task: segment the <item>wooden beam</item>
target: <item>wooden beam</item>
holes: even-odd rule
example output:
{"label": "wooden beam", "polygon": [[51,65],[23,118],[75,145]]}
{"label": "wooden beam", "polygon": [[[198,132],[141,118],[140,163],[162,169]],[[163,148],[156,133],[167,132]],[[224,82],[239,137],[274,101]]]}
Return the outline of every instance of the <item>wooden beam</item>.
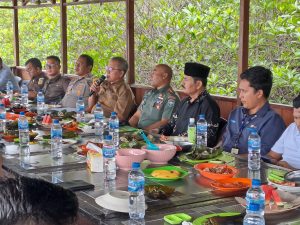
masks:
{"label": "wooden beam", "polygon": [[117,2],[126,1],[124,0],[89,0],[87,1],[82,1],[72,2],[66,3],[63,5],[70,6],[78,5],[93,4],[99,4],[111,2]]}
{"label": "wooden beam", "polygon": [[65,5],[66,1],[67,0],[61,0],[60,3],[60,20],[61,38],[61,56],[62,70],[63,74],[66,74],[68,72],[67,55],[67,10]]}
{"label": "wooden beam", "polygon": [[[19,66],[20,64],[19,47],[19,37],[18,20],[18,10],[19,9],[15,8],[13,10],[13,23],[14,41],[14,56],[15,66]],[[17,0],[13,0],[13,5],[14,7],[18,5],[18,4]]]}
{"label": "wooden beam", "polygon": [[134,84],[135,82],[135,61],[134,42],[134,0],[126,0],[126,26],[127,46],[127,59],[129,64],[129,68],[128,72],[127,81],[129,84]]}
{"label": "wooden beam", "polygon": [[43,8],[47,7],[47,8],[60,6],[60,4],[41,4],[37,5],[28,5],[24,6],[20,5],[18,6],[14,6],[15,10],[16,8],[19,9],[23,9],[38,8]]}
{"label": "wooden beam", "polygon": [[[239,45],[238,66],[238,77],[237,79],[239,84],[240,78],[240,74],[248,68],[248,62],[249,42],[249,18],[250,4],[250,0],[240,0],[240,9],[239,30]],[[240,104],[239,99],[238,100],[238,104]]]}

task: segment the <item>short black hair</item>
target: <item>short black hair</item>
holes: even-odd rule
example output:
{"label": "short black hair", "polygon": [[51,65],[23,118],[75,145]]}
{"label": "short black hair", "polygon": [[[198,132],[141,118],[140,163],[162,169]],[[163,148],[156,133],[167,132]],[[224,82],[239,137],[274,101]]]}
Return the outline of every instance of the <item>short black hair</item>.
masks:
{"label": "short black hair", "polygon": [[34,224],[61,225],[74,223],[76,221],[78,212],[78,201],[76,195],[72,192],[61,187],[50,183],[44,180],[25,177],[21,177],[17,178],[10,178],[6,179],[2,178],[0,180],[0,224],[5,225],[21,224],[25,224],[29,221]]}
{"label": "short black hair", "polygon": [[84,58],[86,61],[87,66],[91,66],[91,68],[93,68],[94,62],[93,58],[90,56],[86,54],[82,54],[78,57],[80,58]]}
{"label": "short black hair", "polygon": [[201,81],[203,86],[206,87],[207,83],[207,78],[201,77],[192,77],[194,81],[194,83],[197,81]]}
{"label": "short black hair", "polygon": [[42,69],[42,65],[41,61],[37,58],[32,58],[28,59],[25,63],[25,67],[26,66],[30,63],[36,68],[38,68]]}
{"label": "short black hair", "polygon": [[295,109],[300,108],[300,94],[294,99],[293,100],[293,108],[297,108]]}
{"label": "short black hair", "polygon": [[118,57],[113,57],[109,60],[118,62],[121,70],[125,72],[124,73],[125,75],[127,71],[129,66],[128,67],[128,62],[122,57],[116,56]]}
{"label": "short black hair", "polygon": [[241,74],[240,77],[243,80],[247,80],[250,84],[250,86],[254,88],[256,91],[261,90],[263,91],[263,94],[265,98],[268,98],[270,94],[273,82],[273,77],[272,73],[269,69],[265,68],[262,66],[255,66],[248,69]]}
{"label": "short black hair", "polygon": [[52,59],[58,63],[60,65],[61,62],[59,57],[52,55],[50,56],[49,56],[45,59],[47,60]]}

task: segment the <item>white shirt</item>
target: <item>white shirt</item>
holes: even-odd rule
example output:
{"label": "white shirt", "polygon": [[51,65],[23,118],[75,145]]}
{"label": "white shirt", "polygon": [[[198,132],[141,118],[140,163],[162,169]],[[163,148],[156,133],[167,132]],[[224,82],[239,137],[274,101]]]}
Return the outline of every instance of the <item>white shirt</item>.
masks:
{"label": "white shirt", "polygon": [[277,141],[272,148],[272,151],[282,155],[283,161],[285,161],[290,165],[295,168],[300,169],[300,132],[298,128],[295,123],[291,123],[288,127]]}

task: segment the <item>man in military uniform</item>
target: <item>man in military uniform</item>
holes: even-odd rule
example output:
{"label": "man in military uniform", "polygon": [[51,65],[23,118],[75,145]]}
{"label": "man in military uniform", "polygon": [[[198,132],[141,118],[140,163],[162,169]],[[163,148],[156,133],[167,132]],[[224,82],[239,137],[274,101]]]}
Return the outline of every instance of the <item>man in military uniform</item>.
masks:
{"label": "man in military uniform", "polygon": [[42,65],[40,60],[36,58],[30,58],[30,59],[26,61],[25,66],[26,66],[26,70],[31,78],[31,79],[28,84],[28,95],[29,99],[33,100],[36,98],[38,91],[42,90],[47,79],[48,79],[46,75],[42,70]]}
{"label": "man in military uniform", "polygon": [[190,118],[194,118],[196,122],[200,114],[204,114],[206,120],[208,124],[207,141],[207,145],[210,147],[216,146],[217,138],[218,125],[220,117],[220,110],[218,105],[214,99],[209,94],[206,89],[207,79],[210,69],[210,68],[204,65],[197,63],[190,62],[185,64],[183,84],[183,92],[189,96],[184,98],[179,104],[169,123],[160,130],[160,133],[167,136],[171,135],[178,136],[186,136],[187,134],[188,123]]}
{"label": "man in military uniform", "polygon": [[170,86],[171,79],[173,74],[172,69],[168,65],[164,64],[158,64],[154,69],[151,75],[151,84],[154,89],[145,94],[143,100],[135,114],[131,118],[129,121],[130,126],[141,128],[146,130],[150,130],[159,128],[167,124],[174,110],[179,102],[179,98],[177,94],[173,90]]}
{"label": "man in military uniform", "polygon": [[89,99],[89,107],[87,111],[89,112],[93,111],[93,109],[97,101],[101,104],[104,112],[104,117],[110,117],[111,112],[116,112],[120,122],[124,122],[128,119],[129,115],[135,107],[135,98],[133,93],[129,85],[124,81],[124,77],[128,69],[128,63],[124,58],[120,57],[111,58],[107,67],[106,68],[107,76],[107,80],[105,81],[99,86],[94,82],[91,87],[91,91],[96,92]]}
{"label": "man in military uniform", "polygon": [[79,96],[83,98],[85,106],[86,107],[88,107],[88,100],[90,92],[90,85],[91,87],[93,77],[91,73],[93,66],[93,60],[89,55],[83,54],[81,55],[80,55],[76,62],[75,67],[76,75],[79,75],[70,82],[65,95],[61,102],[62,106],[65,107],[75,108],[76,106],[76,102]]}
{"label": "man in military uniform", "polygon": [[60,67],[61,69],[60,63],[60,59],[56,56],[48,56],[46,59],[46,72],[48,79],[45,84],[43,88],[43,90],[45,97],[45,103],[50,104],[57,104],[61,101],[65,94],[69,83],[70,82],[70,78],[61,75],[60,72]]}

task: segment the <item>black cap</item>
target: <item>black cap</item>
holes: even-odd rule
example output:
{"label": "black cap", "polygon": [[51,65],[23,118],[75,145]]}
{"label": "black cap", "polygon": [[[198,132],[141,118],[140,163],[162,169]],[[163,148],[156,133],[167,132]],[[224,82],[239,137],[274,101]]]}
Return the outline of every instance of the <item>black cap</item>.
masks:
{"label": "black cap", "polygon": [[210,70],[210,67],[207,66],[199,63],[191,62],[189,62],[185,64],[184,74],[188,76],[196,77],[201,78],[207,78]]}
{"label": "black cap", "polygon": [[300,106],[300,93],[293,101],[293,107],[295,108],[299,108]]}

